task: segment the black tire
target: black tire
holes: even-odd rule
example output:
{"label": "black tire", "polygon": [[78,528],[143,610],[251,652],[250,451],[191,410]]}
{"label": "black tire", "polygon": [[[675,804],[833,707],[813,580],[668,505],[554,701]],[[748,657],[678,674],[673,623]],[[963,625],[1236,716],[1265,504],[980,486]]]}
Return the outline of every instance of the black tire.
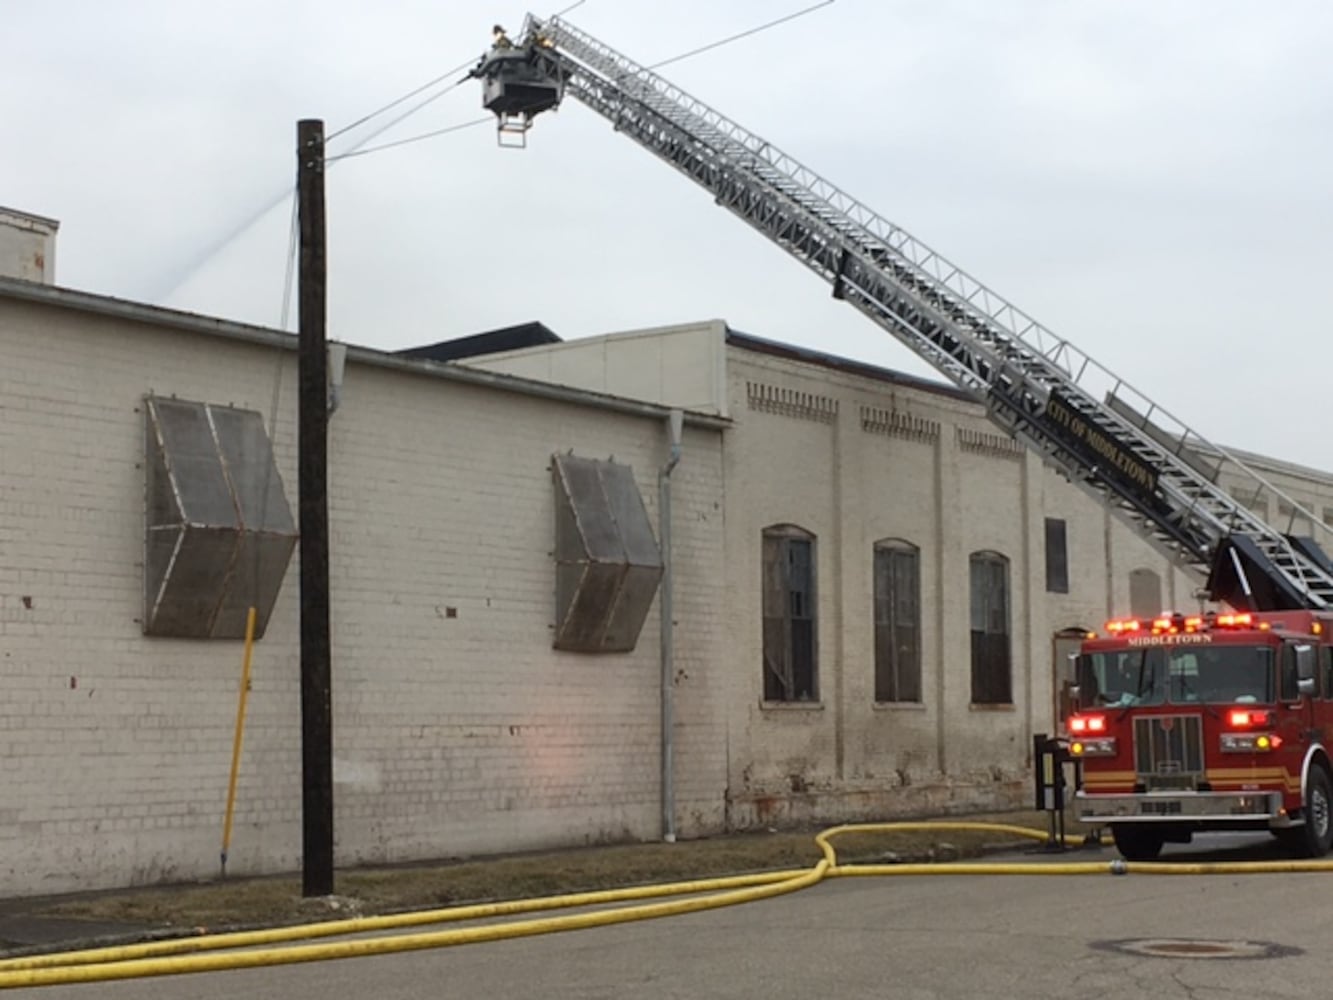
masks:
{"label": "black tire", "polygon": [[1303,815],[1303,826],[1279,832],[1279,839],[1290,852],[1300,857],[1321,857],[1328,854],[1333,845],[1333,786],[1326,771],[1321,766],[1315,765],[1310,770],[1304,798]]}
{"label": "black tire", "polygon": [[1155,860],[1159,856],[1166,838],[1161,831],[1153,827],[1134,824],[1114,824],[1110,829],[1117,849],[1126,860],[1143,862]]}

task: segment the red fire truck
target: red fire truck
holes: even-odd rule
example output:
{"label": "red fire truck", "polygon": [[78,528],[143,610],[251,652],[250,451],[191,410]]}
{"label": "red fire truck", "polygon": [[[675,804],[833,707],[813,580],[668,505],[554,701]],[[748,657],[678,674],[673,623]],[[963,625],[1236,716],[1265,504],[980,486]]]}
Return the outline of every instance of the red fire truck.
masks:
{"label": "red fire truck", "polygon": [[1196,831],[1269,829],[1293,854],[1323,856],[1333,845],[1333,769],[1328,748],[1333,730],[1333,615],[1298,611],[1164,615],[1151,621],[1130,619],[1107,622],[1105,635],[1089,635],[1077,660],[1076,712],[1067,721],[1070,756],[1081,765],[1075,812],[1084,822],[1110,828],[1120,854],[1131,860],[1152,860],[1167,842],[1189,842]]}

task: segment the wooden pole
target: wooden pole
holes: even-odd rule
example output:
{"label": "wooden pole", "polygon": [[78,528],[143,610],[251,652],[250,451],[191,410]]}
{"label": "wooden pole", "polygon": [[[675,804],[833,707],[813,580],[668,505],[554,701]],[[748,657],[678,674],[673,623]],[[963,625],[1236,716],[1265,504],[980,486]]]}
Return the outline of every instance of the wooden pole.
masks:
{"label": "wooden pole", "polygon": [[331,676],[327,488],[327,444],[328,410],[326,321],[326,241],[324,187],[324,126],[322,120],[303,120],[298,123],[298,192],[300,225],[298,459],[300,532],[300,599],[303,826],[303,893],[305,897],[331,895],[334,887]]}

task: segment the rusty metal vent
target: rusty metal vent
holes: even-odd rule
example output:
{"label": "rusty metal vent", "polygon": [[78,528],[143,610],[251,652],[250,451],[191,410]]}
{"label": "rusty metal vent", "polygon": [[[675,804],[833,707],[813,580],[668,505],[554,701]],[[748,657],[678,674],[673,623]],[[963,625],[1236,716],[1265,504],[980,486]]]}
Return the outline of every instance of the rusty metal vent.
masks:
{"label": "rusty metal vent", "polygon": [[552,464],[556,497],[556,625],[554,648],[582,652],[621,652],[633,650],[662,576],[662,557],[630,466],[567,455],[554,455]]}
{"label": "rusty metal vent", "polygon": [[259,412],[151,396],[145,400],[147,485],[144,634],[155,636],[194,638],[243,638],[248,607],[257,608],[257,635],[263,635],[295,545],[297,531]]}
{"label": "rusty metal vent", "polygon": [[1258,959],[1287,957],[1303,954],[1301,949],[1263,941],[1159,938],[1143,938],[1093,942],[1093,947],[1145,957],[1176,959]]}

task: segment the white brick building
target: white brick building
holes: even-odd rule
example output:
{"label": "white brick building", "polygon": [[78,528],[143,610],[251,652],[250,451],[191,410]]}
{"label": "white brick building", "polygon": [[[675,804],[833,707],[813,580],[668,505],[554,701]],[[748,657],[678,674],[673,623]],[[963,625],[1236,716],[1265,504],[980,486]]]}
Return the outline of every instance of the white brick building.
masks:
{"label": "white brick building", "polygon": [[[340,865],[650,837],[659,835],[658,624],[653,610],[632,653],[589,655],[552,650],[554,604],[552,455],[568,453],[629,464],[655,520],[657,471],[669,452],[665,408],[353,349],[329,437],[336,839]],[[268,421],[277,376],[281,395],[273,430],[278,469],[295,508],[295,359],[288,335],[0,278],[0,626],[5,693],[0,715],[0,896],[202,877],[217,873],[242,654],[240,641],[144,637],[145,396],[176,397],[258,411]],[[724,821],[725,727],[721,431],[716,417],[692,416],[684,424],[685,461],[673,474],[679,667],[676,785],[683,835],[720,829]],[[299,866],[301,784],[298,655],[298,568],[293,560],[264,638],[257,644],[229,872],[291,870]]]}
{"label": "white brick building", "polygon": [[[470,365],[730,416],[735,425],[724,434],[728,637],[728,816],[733,827],[793,820],[833,821],[928,811],[1010,805],[1026,799],[1032,734],[1055,731],[1068,656],[1081,634],[1113,616],[1197,608],[1199,585],[1103,508],[987,421],[982,407],[952,388],[736,333],[716,321],[531,347],[469,360]],[[813,690],[786,694],[765,687],[764,535],[794,536],[812,559]],[[973,664],[974,562],[1005,572],[1007,621],[1008,674],[995,689]],[[1303,506],[1333,519],[1333,482],[1328,475],[1246,455]],[[876,643],[877,616],[890,633],[901,624],[876,601],[908,598],[906,676]],[[910,594],[876,593],[876,559],[884,572],[906,563]]]}
{"label": "white brick building", "polygon": [[[655,600],[632,652],[591,655],[552,649],[556,605],[554,456],[568,454],[629,465],[653,526],[658,522],[657,471],[668,458],[668,408],[686,408],[683,460],[673,474],[675,824],[683,837],[796,820],[838,820],[1012,804],[1025,798],[1030,735],[1054,727],[1066,630],[1083,630],[1132,605],[1192,607],[1195,586],[1095,504],[989,426],[980,407],[943,386],[743,337],[717,322],[538,347],[475,359],[465,368],[353,348],[329,439],[337,859],[341,865],[657,837],[660,833],[659,624]],[[262,414],[290,504],[296,507],[294,339],[280,333],[0,278],[0,647],[7,693],[0,709],[0,896],[212,876],[217,869],[242,651],[239,641],[145,636],[146,400],[175,398]],[[297,566],[292,564],[257,646],[229,872],[294,870],[301,846]],[[1000,572],[1005,598],[980,632],[1008,661],[1005,676],[973,670],[972,587]],[[1312,509],[1333,508],[1333,489],[1323,474],[1268,463],[1274,476]]]}

